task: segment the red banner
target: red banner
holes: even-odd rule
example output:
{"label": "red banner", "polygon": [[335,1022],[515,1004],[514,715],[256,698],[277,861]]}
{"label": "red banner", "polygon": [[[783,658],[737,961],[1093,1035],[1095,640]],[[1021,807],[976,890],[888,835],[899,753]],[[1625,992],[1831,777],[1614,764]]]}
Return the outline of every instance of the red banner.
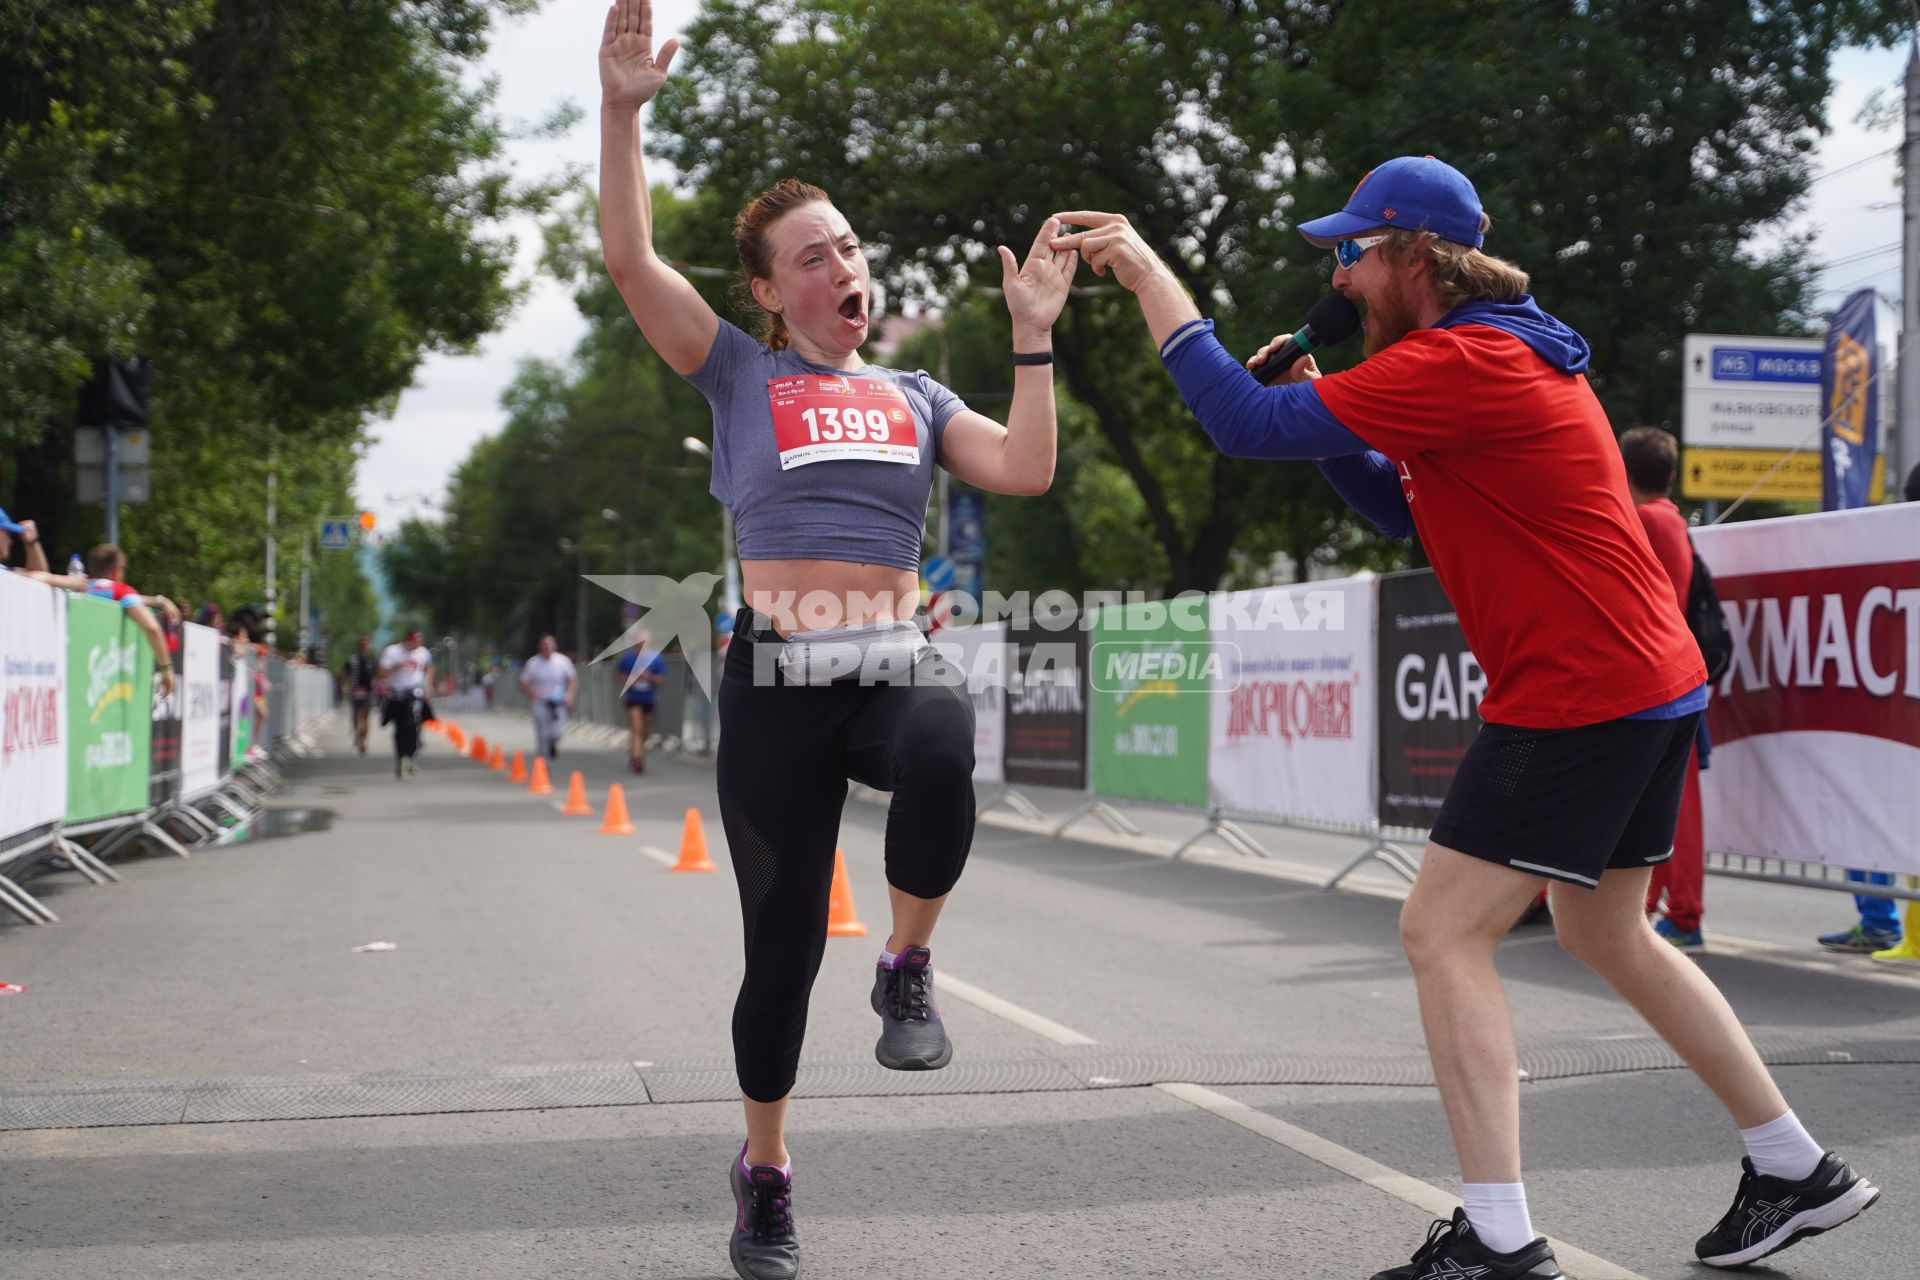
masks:
{"label": "red banner", "polygon": [[1719,526],[1694,533],[1697,549],[1714,574],[1734,644],[1733,662],[1716,686],[1708,716],[1714,751],[1702,780],[1705,832],[1708,850],[1920,875],[1920,853],[1912,834],[1920,828],[1920,503]]}

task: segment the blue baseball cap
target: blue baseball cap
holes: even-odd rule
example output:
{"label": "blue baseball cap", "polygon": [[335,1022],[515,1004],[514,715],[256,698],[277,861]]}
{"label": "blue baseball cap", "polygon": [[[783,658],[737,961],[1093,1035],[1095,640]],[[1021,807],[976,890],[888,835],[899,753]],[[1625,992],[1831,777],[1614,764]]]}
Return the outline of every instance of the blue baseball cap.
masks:
{"label": "blue baseball cap", "polygon": [[12,520],[4,509],[0,509],[0,530],[11,534],[24,533],[24,526]]}
{"label": "blue baseball cap", "polygon": [[1448,241],[1474,248],[1482,247],[1482,204],[1473,186],[1463,173],[1431,156],[1401,156],[1385,162],[1363,176],[1342,211],[1299,225],[1298,230],[1310,242],[1323,248],[1382,227],[1428,231]]}

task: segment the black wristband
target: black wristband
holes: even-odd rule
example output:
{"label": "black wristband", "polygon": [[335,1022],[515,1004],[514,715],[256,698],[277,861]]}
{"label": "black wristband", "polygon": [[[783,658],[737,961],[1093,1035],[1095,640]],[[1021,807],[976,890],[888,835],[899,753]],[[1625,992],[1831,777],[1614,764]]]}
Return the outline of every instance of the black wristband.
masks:
{"label": "black wristband", "polygon": [[1050,349],[1042,352],[1023,353],[1016,351],[1011,356],[1012,364],[1016,366],[1036,366],[1049,365],[1053,363],[1053,354]]}

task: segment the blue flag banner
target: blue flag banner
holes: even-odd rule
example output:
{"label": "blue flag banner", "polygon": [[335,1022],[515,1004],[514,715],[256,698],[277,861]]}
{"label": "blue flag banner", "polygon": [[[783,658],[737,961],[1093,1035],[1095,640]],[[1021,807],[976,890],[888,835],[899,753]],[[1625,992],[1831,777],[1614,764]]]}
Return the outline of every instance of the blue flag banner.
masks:
{"label": "blue flag banner", "polygon": [[1864,289],[1851,294],[1830,319],[1821,384],[1823,510],[1851,509],[1867,505],[1878,445],[1882,389],[1881,368],[1881,336],[1876,333],[1877,292]]}
{"label": "blue flag banner", "polygon": [[983,598],[984,559],[986,554],[984,496],[977,493],[956,491],[949,495],[948,543],[944,554],[954,562],[956,573],[953,588],[971,595],[977,602]]}

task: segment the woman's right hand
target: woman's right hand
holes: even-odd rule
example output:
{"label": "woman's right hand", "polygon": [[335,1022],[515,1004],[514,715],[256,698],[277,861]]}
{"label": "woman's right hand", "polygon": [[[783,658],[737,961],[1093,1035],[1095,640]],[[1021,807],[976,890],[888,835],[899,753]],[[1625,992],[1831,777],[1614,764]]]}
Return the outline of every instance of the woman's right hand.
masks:
{"label": "woman's right hand", "polygon": [[652,47],[652,8],[650,0],[617,0],[609,9],[599,54],[599,70],[605,106],[636,110],[652,98],[658,91],[679,48],[677,39],[668,38],[656,55]]}

